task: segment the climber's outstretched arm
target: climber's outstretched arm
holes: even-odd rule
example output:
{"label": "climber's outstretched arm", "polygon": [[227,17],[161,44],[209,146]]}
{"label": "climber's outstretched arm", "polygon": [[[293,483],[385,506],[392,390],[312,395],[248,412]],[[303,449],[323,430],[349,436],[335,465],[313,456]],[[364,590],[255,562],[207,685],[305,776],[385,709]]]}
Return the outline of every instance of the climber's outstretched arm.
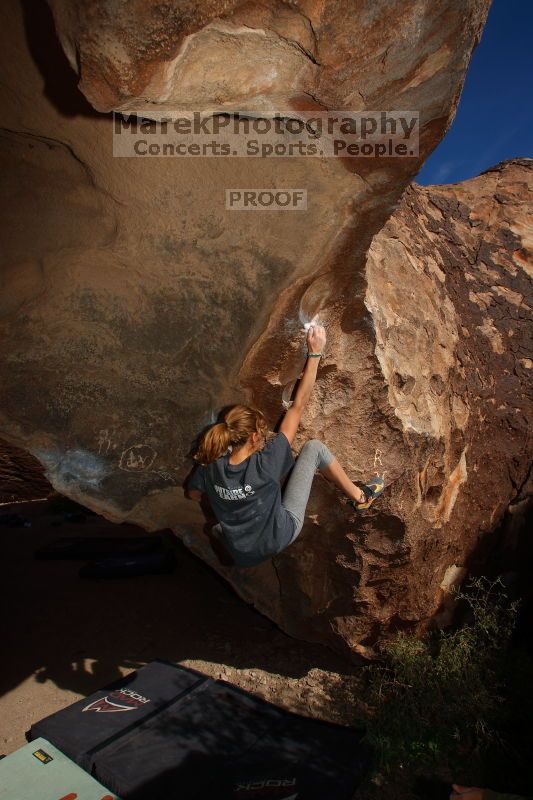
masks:
{"label": "climber's outstretched arm", "polygon": [[287,411],[281,423],[279,431],[285,434],[290,444],[294,439],[304,410],[307,404],[316,380],[319,358],[315,354],[322,354],[326,341],[326,333],[324,327],[320,325],[313,325],[308,328],[307,337],[308,356],[306,360],[306,364],[291,406]]}

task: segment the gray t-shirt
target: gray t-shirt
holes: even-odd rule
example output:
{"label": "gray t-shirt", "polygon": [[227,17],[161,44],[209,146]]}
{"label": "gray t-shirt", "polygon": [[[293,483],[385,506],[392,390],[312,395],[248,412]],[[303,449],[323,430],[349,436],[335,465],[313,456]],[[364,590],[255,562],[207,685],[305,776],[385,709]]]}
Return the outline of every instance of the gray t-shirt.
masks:
{"label": "gray t-shirt", "polygon": [[239,464],[234,465],[229,463],[230,450],[209,465],[198,465],[188,483],[188,487],[206,493],[214,513],[220,524],[224,541],[237,566],[253,566],[280,552],[290,542],[296,526],[295,520],[281,504],[280,481],[295,463],[288,439],[283,433],[278,433],[266,443],[263,449],[253,454]]}

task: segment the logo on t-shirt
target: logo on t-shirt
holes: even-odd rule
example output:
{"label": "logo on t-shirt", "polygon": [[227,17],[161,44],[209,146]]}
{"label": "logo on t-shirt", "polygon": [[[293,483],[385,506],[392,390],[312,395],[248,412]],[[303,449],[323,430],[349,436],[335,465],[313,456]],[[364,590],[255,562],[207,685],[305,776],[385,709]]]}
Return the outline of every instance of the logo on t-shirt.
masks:
{"label": "logo on t-shirt", "polygon": [[230,489],[214,484],[214,489],[220,498],[226,500],[235,500],[246,499],[246,497],[255,493],[250,485],[241,486],[235,489]]}

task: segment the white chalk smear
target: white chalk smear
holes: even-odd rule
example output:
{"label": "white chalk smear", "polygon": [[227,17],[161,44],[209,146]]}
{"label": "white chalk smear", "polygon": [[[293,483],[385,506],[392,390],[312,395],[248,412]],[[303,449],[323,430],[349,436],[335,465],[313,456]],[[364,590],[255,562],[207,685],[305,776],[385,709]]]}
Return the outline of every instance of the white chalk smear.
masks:
{"label": "white chalk smear", "polygon": [[303,329],[307,332],[311,326],[319,325],[323,325],[317,314],[310,320],[304,312],[300,309],[299,315],[300,321],[303,325]]}
{"label": "white chalk smear", "polygon": [[108,463],[91,452],[80,448],[54,451],[36,447],[30,451],[45,466],[45,475],[57,491],[67,493],[72,486],[84,489],[100,489],[102,480],[112,471]]}

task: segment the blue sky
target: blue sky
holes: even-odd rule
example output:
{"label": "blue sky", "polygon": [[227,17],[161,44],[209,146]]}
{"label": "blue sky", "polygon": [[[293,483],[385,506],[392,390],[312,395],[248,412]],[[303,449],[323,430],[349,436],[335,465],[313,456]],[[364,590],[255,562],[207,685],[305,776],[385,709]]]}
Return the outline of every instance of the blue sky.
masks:
{"label": "blue sky", "polygon": [[503,160],[515,157],[533,157],[533,0],[494,0],[479,44],[473,53],[455,119],[445,137],[426,161],[415,180],[421,184],[455,183],[472,177]]}

